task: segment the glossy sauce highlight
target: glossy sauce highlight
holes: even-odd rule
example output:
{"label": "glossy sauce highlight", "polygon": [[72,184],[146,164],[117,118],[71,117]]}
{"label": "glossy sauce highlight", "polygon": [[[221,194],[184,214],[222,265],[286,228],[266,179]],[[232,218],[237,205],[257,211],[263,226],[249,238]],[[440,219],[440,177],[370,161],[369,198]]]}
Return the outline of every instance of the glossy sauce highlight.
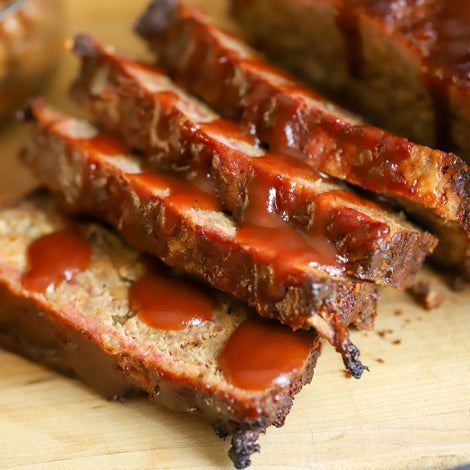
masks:
{"label": "glossy sauce highlight", "polygon": [[68,228],[42,236],[35,240],[29,245],[27,253],[29,267],[22,277],[22,283],[25,288],[34,292],[43,293],[56,287],[65,280],[69,280],[76,274],[85,270],[90,266],[92,258],[92,249],[90,244],[86,238],[75,228]]}
{"label": "glossy sauce highlight", "polygon": [[263,390],[278,386],[287,386],[292,376],[296,374],[303,367],[310,354],[312,343],[312,336],[304,331],[294,331],[278,322],[262,318],[256,315],[245,320],[236,330],[230,338],[219,356],[218,363],[226,379],[234,385],[247,390]]}
{"label": "glossy sauce highlight", "polygon": [[209,291],[197,284],[190,281],[167,277],[159,273],[150,272],[145,274],[134,284],[129,288],[129,303],[131,311],[136,314],[145,323],[154,328],[169,330],[180,330],[190,327],[200,325],[211,319],[216,306],[215,300]]}

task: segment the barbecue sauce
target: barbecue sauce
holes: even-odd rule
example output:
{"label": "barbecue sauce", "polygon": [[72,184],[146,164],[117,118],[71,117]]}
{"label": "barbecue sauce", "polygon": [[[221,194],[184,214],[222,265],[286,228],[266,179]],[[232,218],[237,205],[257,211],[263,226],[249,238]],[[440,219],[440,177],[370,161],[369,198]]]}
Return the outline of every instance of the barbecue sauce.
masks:
{"label": "barbecue sauce", "polygon": [[315,238],[306,236],[294,228],[285,223],[280,222],[277,226],[271,227],[259,226],[251,224],[242,224],[237,231],[237,238],[239,242],[247,246],[254,257],[272,266],[276,279],[281,282],[286,280],[290,274],[294,274],[296,267],[309,265],[329,272],[333,275],[339,275],[343,269],[341,260],[336,257],[337,253],[335,247],[322,237]]}
{"label": "barbecue sauce", "polygon": [[288,386],[292,376],[296,374],[304,365],[309,356],[312,344],[312,336],[304,331],[293,332],[290,328],[274,321],[254,316],[245,320],[235,331],[226,344],[218,359],[218,364],[227,381],[238,387],[248,390],[263,390],[275,387]]}
{"label": "barbecue sauce", "polygon": [[272,266],[276,280],[283,283],[297,266],[311,265],[318,268],[322,267],[337,274],[344,268],[342,260],[338,255],[335,245],[326,237],[324,232],[316,236],[311,236],[297,229],[281,218],[275,206],[277,197],[276,188],[263,181],[260,173],[250,181],[248,194],[250,198],[247,207],[244,220],[239,226],[237,232],[237,241],[249,248],[254,257]]}
{"label": "barbecue sauce", "polygon": [[29,270],[22,275],[22,284],[27,289],[39,293],[44,293],[56,287],[65,280],[68,281],[76,274],[85,270],[89,267],[92,259],[92,249],[90,244],[86,238],[75,228],[67,228],[65,229],[42,236],[35,240],[29,245],[27,254],[29,263]]}
{"label": "barbecue sauce", "polygon": [[[201,97],[226,117],[238,119],[250,133],[255,134],[263,144],[268,144],[271,151],[295,157],[329,174],[374,191],[386,190],[405,196],[416,196],[417,183],[406,179],[400,170],[400,164],[411,158],[412,145],[405,139],[389,136],[379,129],[368,126],[349,125],[342,119],[331,115],[327,108],[323,111],[321,102],[299,83],[278,77],[246,48],[242,48],[228,36],[215,27],[206,25],[198,17],[192,21],[181,20],[172,32],[172,37],[160,43],[161,61],[171,72],[176,80],[191,92]],[[347,38],[355,37],[350,46],[355,52],[349,54],[355,70],[354,74],[359,73],[361,56],[357,17],[352,13],[338,20]],[[341,11],[352,10],[357,13],[360,8],[386,4],[385,0],[370,3],[363,0],[346,0],[340,4]],[[163,47],[166,41],[170,44],[183,44],[182,37],[191,39],[184,55],[178,47]],[[451,0],[460,6],[466,0]],[[314,100],[311,106],[307,100]],[[177,50],[179,55],[173,53]]]}
{"label": "barbecue sauce", "polygon": [[[385,180],[388,189],[408,195],[413,193],[414,187],[399,170],[397,165],[411,157],[412,145],[406,139],[393,136],[378,128],[364,125],[352,125],[321,109],[317,103],[312,107],[303,105],[303,100],[298,98],[288,90],[278,91],[267,84],[264,94],[251,93],[245,100],[250,111],[244,116],[250,120],[244,125],[255,125],[259,139],[270,144],[271,150],[300,160],[331,175],[351,182],[360,186],[365,184],[368,189],[375,191],[383,190]],[[276,107],[268,104],[274,95]]]}
{"label": "barbecue sauce", "polygon": [[167,330],[180,330],[190,327],[200,325],[211,319],[216,306],[213,296],[201,285],[185,280],[167,277],[160,273],[148,272],[141,277],[129,290],[129,303],[131,311],[136,314],[143,322],[152,327]]}
{"label": "barbecue sauce", "polygon": [[83,140],[91,149],[109,157],[121,155],[129,155],[129,150],[125,145],[115,138],[109,135],[101,133],[88,140]]}
{"label": "barbecue sauce", "polygon": [[281,177],[288,176],[294,179],[303,179],[308,182],[320,181],[333,183],[335,180],[324,174],[322,174],[316,169],[295,158],[280,154],[266,153],[265,155],[252,159],[253,166],[261,171],[269,171],[272,173],[276,173]]}
{"label": "barbecue sauce", "polygon": [[[338,273],[344,269],[345,257],[338,254],[335,244],[335,239],[346,234],[347,228],[366,234],[372,222],[366,217],[359,217],[357,210],[333,211],[324,204],[319,204],[315,211],[315,222],[308,227],[310,218],[306,207],[316,199],[310,193],[302,191],[296,181],[303,180],[313,183],[328,182],[332,184],[333,180],[296,158],[270,153],[250,158],[250,149],[247,154],[237,158],[237,153],[223,165],[230,170],[222,178],[222,184],[233,174],[234,179],[245,185],[247,203],[243,208],[234,207],[231,201],[227,207],[242,222],[237,232],[238,241],[252,248],[252,254],[273,266],[275,274],[282,283],[291,273],[289,266],[297,264],[310,264],[317,267],[327,267],[331,273]],[[215,139],[215,152],[219,151],[217,144],[220,140],[229,140],[255,146],[256,142],[242,127],[228,120],[217,119],[206,122],[199,122],[195,119],[194,133],[199,127],[201,141],[208,140],[208,150],[190,156],[191,174],[191,183],[215,193],[215,186],[206,184],[211,181],[206,177],[211,171],[212,148],[211,139]],[[246,64],[260,72],[271,76],[275,76],[275,70],[255,60],[245,60]],[[292,86],[293,82],[286,77],[277,80],[285,86]],[[173,202],[178,199],[181,188],[180,184],[173,196]],[[162,91],[157,94],[158,100],[165,101],[166,94]],[[160,110],[161,115],[170,106],[167,102]],[[188,169],[183,169],[182,174],[183,178],[188,177]],[[350,236],[348,242],[352,239],[358,244],[358,237]],[[302,218],[307,221],[307,226],[302,227]],[[168,119],[159,119],[157,126],[160,130],[159,123]],[[370,231],[376,236],[379,230]],[[164,141],[168,140],[170,136],[164,135]],[[341,199],[346,200],[346,191]],[[334,199],[334,195],[329,195],[329,200]],[[303,233],[304,228],[308,230],[307,234]],[[143,178],[155,178],[150,175]],[[294,181],[287,181],[290,176]],[[237,144],[233,150],[237,152]],[[320,195],[321,200],[326,199]],[[285,256],[280,253],[286,252]]]}
{"label": "barbecue sauce", "polygon": [[217,139],[217,136],[222,136],[227,139],[230,139],[245,142],[254,145],[254,141],[252,136],[242,128],[238,125],[228,120],[219,118],[221,119],[216,119],[200,124],[201,129],[205,132],[211,134],[215,134]]}
{"label": "barbecue sauce", "polygon": [[149,172],[145,173],[134,174],[127,176],[133,180],[138,181],[140,185],[147,187],[149,191],[153,190],[169,193],[164,200],[180,208],[185,209],[195,208],[195,209],[211,211],[221,211],[221,206],[215,195],[202,190],[194,184],[192,184],[176,174],[159,172],[159,174]]}
{"label": "barbecue sauce", "polygon": [[[247,191],[250,199],[245,211],[245,220],[251,223],[279,229],[287,228],[281,235],[280,246],[289,248],[289,240],[298,247],[296,251],[303,245],[307,251],[312,249],[322,255],[315,260],[320,265],[333,267],[337,270],[342,270],[350,252],[356,249],[368,249],[377,245],[389,235],[390,229],[386,223],[376,221],[364,213],[346,205],[355,203],[359,207],[368,206],[372,211],[378,208],[373,202],[360,198],[350,191],[338,190],[325,191],[314,194],[300,190],[297,186],[296,181],[303,178],[311,182],[332,182],[331,178],[326,177],[297,159],[276,154],[266,154],[266,156],[253,159],[256,174],[249,180]],[[282,221],[288,221],[297,227],[301,227],[301,231],[294,232]],[[293,177],[293,181],[290,185],[284,180],[284,175]],[[275,238],[266,234],[270,240],[267,245],[275,243]],[[342,248],[341,254],[336,245],[337,240]],[[307,206],[315,206],[309,210]]]}
{"label": "barbecue sauce", "polygon": [[[258,171],[248,180],[247,189],[248,198],[242,222],[239,226],[237,232],[237,238],[239,242],[248,247],[254,256],[271,265],[275,274],[275,278],[281,283],[286,280],[296,266],[307,265],[324,268],[334,274],[340,273],[344,268],[344,261],[338,254],[335,244],[326,235],[325,226],[314,234],[308,234],[289,224],[287,213],[284,217],[282,204],[289,204],[295,196],[295,192],[284,191],[283,185],[279,186],[271,171],[264,171],[260,166]],[[268,154],[265,163],[279,166],[280,170],[287,162],[280,156]],[[254,166],[259,165],[262,160],[254,159]]]}

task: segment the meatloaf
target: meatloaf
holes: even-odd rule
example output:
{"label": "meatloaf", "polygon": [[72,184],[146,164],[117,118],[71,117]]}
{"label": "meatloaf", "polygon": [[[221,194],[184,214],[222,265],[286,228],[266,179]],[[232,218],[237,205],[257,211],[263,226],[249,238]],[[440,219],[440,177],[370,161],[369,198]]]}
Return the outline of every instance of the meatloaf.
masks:
{"label": "meatloaf", "polygon": [[23,152],[23,158],[42,184],[46,185],[57,197],[63,207],[69,211],[91,214],[114,225],[133,246],[156,255],[168,265],[176,266],[202,278],[213,286],[248,302],[261,316],[276,318],[295,329],[313,327],[334,345],[354,377],[359,378],[364,369],[358,358],[359,352],[349,339],[347,325],[352,322],[361,327],[370,327],[376,312],[378,293],[374,284],[352,279],[343,272],[340,259],[332,258],[323,245],[312,245],[302,236],[288,227],[260,227],[248,224],[238,226],[233,219],[221,211],[215,195],[203,191],[174,175],[147,171],[138,157],[132,156],[121,142],[103,133],[90,123],[72,118],[38,104],[28,112],[35,121],[31,140]]}
{"label": "meatloaf", "polygon": [[[144,391],[151,400],[177,410],[192,413],[210,421],[220,436],[232,434],[232,447],[229,454],[237,468],[244,468],[250,464],[250,454],[260,448],[255,443],[259,433],[269,425],[281,426],[292,405],[293,397],[312,377],[314,367],[322,346],[322,340],[313,333],[295,332],[271,320],[260,319],[256,327],[266,341],[279,341],[279,347],[287,348],[293,358],[290,366],[277,357],[270,366],[285,371],[282,380],[269,378],[262,387],[256,383],[241,386],[228,375],[221,360],[235,334],[245,334],[246,347],[250,347],[246,327],[258,316],[233,298],[202,285],[197,286],[211,300],[210,316],[201,323],[178,330],[153,325],[134,308],[129,293],[149,270],[160,273],[168,293],[174,283],[179,292],[189,287],[189,296],[196,281],[165,267],[157,259],[146,257],[127,245],[116,233],[94,221],[66,217],[58,211],[56,202],[46,191],[37,191],[23,199],[0,207],[0,345],[67,374],[73,374],[109,398],[125,398]],[[37,240],[60,234],[65,230],[78,234],[90,248],[92,253],[88,265],[43,290],[38,290],[28,275],[37,267],[31,248]],[[43,243],[42,247],[49,255],[45,262],[47,269],[55,268],[58,256],[69,260],[73,258],[66,242],[52,250]],[[263,362],[263,348],[258,347],[250,352]],[[186,304],[186,311],[190,318],[196,305]],[[247,362],[240,370],[251,371]],[[170,303],[176,301],[170,294],[166,300]],[[300,353],[294,349],[300,345]]]}
{"label": "meatloaf", "polygon": [[431,235],[418,230],[398,215],[352,192],[343,184],[316,171],[304,163],[292,158],[266,152],[255,145],[256,141],[233,122],[221,118],[202,103],[186,94],[157,69],[147,64],[131,60],[115,52],[112,47],[101,45],[86,35],[76,37],[73,50],[82,58],[81,72],[73,87],[73,96],[90,111],[103,128],[122,137],[129,146],[143,153],[149,163],[157,168],[175,170],[192,182],[204,187],[214,185],[223,206],[239,222],[258,222],[262,219],[272,222],[273,216],[278,216],[308,234],[326,237],[343,259],[347,260],[347,271],[355,277],[384,285],[405,288],[411,284],[424,259],[432,250],[437,242]]}
{"label": "meatloaf", "polygon": [[391,199],[410,213],[441,240],[434,254],[435,261],[457,273],[468,275],[470,271],[470,172],[466,164],[456,155],[417,145],[374,127],[362,125],[326,100],[283,72],[267,64],[235,35],[225,32],[207,18],[202,12],[173,0],[154,0],[136,24],[137,31],[148,43],[157,56],[159,64],[183,87],[205,100],[224,116],[237,119],[265,145],[273,151],[300,159],[323,172]]}
{"label": "meatloaf", "polygon": [[470,3],[466,0],[320,0],[231,0],[232,12],[249,40],[275,61],[298,73],[310,83],[367,116],[370,121],[417,142],[456,153],[470,162],[470,144],[467,137],[470,130],[470,100],[468,51],[470,47]]}

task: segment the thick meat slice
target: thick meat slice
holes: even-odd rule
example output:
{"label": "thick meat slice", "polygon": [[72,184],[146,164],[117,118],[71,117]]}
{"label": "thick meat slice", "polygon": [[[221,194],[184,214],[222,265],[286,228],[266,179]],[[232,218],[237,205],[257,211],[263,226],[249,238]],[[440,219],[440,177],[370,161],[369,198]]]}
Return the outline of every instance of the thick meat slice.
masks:
{"label": "thick meat slice", "polygon": [[[281,426],[292,405],[293,397],[312,378],[313,370],[321,349],[322,340],[312,332],[310,349],[299,368],[292,371],[280,381],[263,390],[249,390],[235,385],[225,378],[219,366],[219,355],[234,332],[253,312],[228,295],[207,290],[214,303],[212,317],[202,324],[175,331],[148,326],[129,306],[129,290],[150,267],[166,273],[166,284],[175,283],[179,289],[194,282],[165,268],[155,259],[143,259],[142,254],[127,245],[117,234],[97,223],[69,219],[58,212],[57,203],[44,191],[35,193],[20,201],[0,207],[0,345],[67,374],[74,374],[108,398],[126,398],[141,391],[147,393],[151,400],[176,410],[190,412],[211,421],[219,435],[233,434],[233,447],[230,454],[237,468],[243,468],[250,464],[250,454],[260,448],[255,443],[258,434],[270,425]],[[93,252],[89,266],[43,293],[28,289],[24,284],[24,276],[30,269],[28,251],[33,242],[43,236],[61,231],[66,227],[73,227],[84,236]],[[298,335],[285,327],[288,335]]]}
{"label": "thick meat slice", "polygon": [[270,58],[300,74],[314,85],[368,116],[371,121],[417,142],[455,152],[470,162],[470,144],[467,136],[470,130],[470,100],[468,51],[470,47],[470,2],[463,0],[316,0],[231,0],[233,14],[251,42],[268,54]]}
{"label": "thick meat slice", "polygon": [[32,138],[23,153],[24,160],[43,184],[50,188],[66,210],[91,214],[116,226],[133,246],[156,255],[169,265],[177,266],[204,279],[213,286],[246,301],[263,316],[276,318],[295,329],[314,327],[333,344],[354,376],[359,377],[364,369],[358,358],[358,350],[350,341],[346,325],[353,321],[367,327],[374,315],[378,294],[373,284],[354,280],[343,274],[342,259],[331,255],[328,247],[304,236],[292,229],[280,227],[261,227],[250,224],[236,225],[233,219],[222,212],[216,197],[172,175],[146,171],[138,157],[128,155],[127,147],[109,136],[102,134],[92,124],[65,116],[37,103],[28,112],[36,121]]}
{"label": "thick meat slice", "polygon": [[295,157],[330,175],[393,199],[440,238],[441,242],[435,252],[435,260],[445,266],[468,274],[470,270],[470,172],[466,164],[457,156],[417,145],[374,127],[361,125],[290,77],[265,63],[250,49],[234,35],[225,32],[212,23],[198,10],[180,4],[176,1],[161,1],[155,0],[137,23],[137,30],[149,43],[158,56],[159,64],[166,69],[179,84],[208,102],[222,115],[238,119],[264,143],[269,145],[271,150]]}
{"label": "thick meat slice", "polygon": [[213,183],[224,207],[239,221],[258,221],[263,218],[270,220],[276,214],[307,233],[327,239],[345,261],[347,272],[361,279],[373,281],[380,284],[403,288],[411,284],[426,255],[432,250],[437,242],[431,235],[421,232],[398,216],[349,191],[343,184],[319,174],[309,166],[295,159],[268,153],[257,147],[253,139],[230,121],[221,119],[201,103],[186,94],[154,67],[130,60],[97,43],[87,36],[79,36],[75,41],[75,52],[82,57],[81,73],[73,87],[73,96],[91,112],[105,129],[121,136],[129,146],[144,153],[150,163],[158,168],[176,169],[192,182],[207,184]]}

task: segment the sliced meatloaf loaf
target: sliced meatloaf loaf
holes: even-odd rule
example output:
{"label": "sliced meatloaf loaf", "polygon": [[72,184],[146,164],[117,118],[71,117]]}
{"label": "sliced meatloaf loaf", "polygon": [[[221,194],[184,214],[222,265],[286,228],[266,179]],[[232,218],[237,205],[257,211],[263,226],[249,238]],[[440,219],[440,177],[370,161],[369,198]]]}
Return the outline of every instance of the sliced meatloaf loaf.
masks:
{"label": "sliced meatloaf loaf", "polygon": [[[238,301],[199,283],[128,246],[115,232],[94,221],[70,218],[60,213],[53,198],[44,191],[38,191],[19,201],[2,205],[0,209],[0,345],[69,375],[75,375],[107,397],[117,399],[145,391],[151,400],[176,410],[192,413],[210,421],[220,436],[232,435],[232,448],[229,454],[238,469],[249,465],[251,453],[260,449],[255,442],[260,432],[270,425],[281,426],[292,404],[293,397],[312,377],[314,367],[323,341],[313,333],[295,332],[271,320],[261,319]],[[187,316],[184,328],[157,326],[137,308],[130,293],[150,271],[157,282],[152,290],[154,307],[169,308],[165,316],[177,310]],[[250,351],[254,362],[234,356],[241,367],[237,370],[252,378],[243,382],[230,369],[230,349],[240,344]],[[195,322],[199,292],[208,303],[209,315]],[[271,348],[269,361],[259,339],[270,348],[274,344],[290,357],[290,362],[281,357],[274,358]],[[264,376],[269,368],[277,371],[274,375]],[[253,331],[258,337],[258,342],[253,343]],[[189,302],[180,304],[185,294]],[[253,378],[264,377],[260,383]]]}

